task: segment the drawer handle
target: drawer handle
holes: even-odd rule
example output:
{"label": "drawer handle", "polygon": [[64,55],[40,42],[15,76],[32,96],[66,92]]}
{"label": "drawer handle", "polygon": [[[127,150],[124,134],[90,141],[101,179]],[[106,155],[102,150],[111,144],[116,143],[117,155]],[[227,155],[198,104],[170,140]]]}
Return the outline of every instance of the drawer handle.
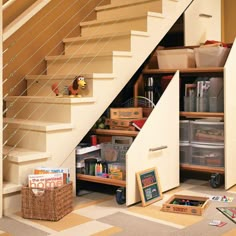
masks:
{"label": "drawer handle", "polygon": [[168,147],[166,146],[159,146],[161,147],[151,148],[148,150],[151,152],[160,150],[165,149]]}
{"label": "drawer handle", "polygon": [[207,14],[202,13],[198,15],[201,17],[212,18],[214,16]]}

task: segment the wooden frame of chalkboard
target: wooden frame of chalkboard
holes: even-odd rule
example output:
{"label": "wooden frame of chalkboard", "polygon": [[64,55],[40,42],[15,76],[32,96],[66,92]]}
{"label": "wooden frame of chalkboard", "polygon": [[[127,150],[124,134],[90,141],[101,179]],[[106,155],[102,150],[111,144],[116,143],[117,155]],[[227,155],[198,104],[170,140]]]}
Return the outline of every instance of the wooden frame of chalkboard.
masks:
{"label": "wooden frame of chalkboard", "polygon": [[161,189],[160,182],[157,170],[158,169],[154,167],[154,168],[147,169],[136,173],[137,180],[141,198],[142,202],[142,206],[146,206],[151,204],[163,198]]}

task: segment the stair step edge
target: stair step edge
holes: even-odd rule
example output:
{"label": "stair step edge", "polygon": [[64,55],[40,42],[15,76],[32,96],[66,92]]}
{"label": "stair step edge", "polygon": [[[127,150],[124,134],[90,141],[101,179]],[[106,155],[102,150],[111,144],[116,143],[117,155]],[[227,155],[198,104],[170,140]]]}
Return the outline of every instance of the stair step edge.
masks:
{"label": "stair step edge", "polygon": [[140,14],[139,16],[123,17],[122,16],[119,18],[114,18],[99,20],[93,20],[79,23],[81,27],[85,26],[94,25],[109,24],[109,23],[127,21],[133,20],[141,18],[147,18],[149,16],[153,16],[160,18],[164,18],[164,17],[163,13],[151,12],[147,12],[144,14]]}
{"label": "stair step edge", "polygon": [[125,7],[134,5],[141,4],[149,2],[153,2],[153,0],[136,0],[135,2],[125,3],[120,3],[112,4],[101,6],[96,7],[95,10],[95,11],[99,11],[104,10],[116,8]]}
{"label": "stair step edge", "polygon": [[5,182],[4,180],[3,185],[3,194],[7,194],[21,191],[22,187],[23,186],[19,184],[15,184],[10,182]]}
{"label": "stair step edge", "polygon": [[22,129],[40,131],[46,132],[48,131],[52,131],[65,130],[72,129],[75,127],[70,123],[57,123],[42,121],[30,120],[22,119],[4,118],[3,121],[4,124],[12,124],[18,128]]}
{"label": "stair step edge", "polygon": [[21,163],[26,162],[39,160],[52,157],[51,156],[51,154],[47,152],[42,152],[28,149],[16,147],[10,146],[4,146],[3,149],[3,155],[7,156],[7,160],[11,161],[12,162]]}
{"label": "stair step edge", "polygon": [[[25,78],[27,80],[71,80],[71,81],[76,77],[74,76],[79,76],[77,75],[26,75]],[[116,76],[112,73],[92,73],[90,74],[82,74],[80,75],[86,78],[84,79],[114,79],[115,77]]]}
{"label": "stair step edge", "polygon": [[68,38],[63,39],[64,44],[65,43],[69,43],[81,41],[87,41],[100,39],[111,38],[129,36],[138,36],[149,37],[149,34],[147,32],[141,31],[136,31],[132,30],[132,31],[121,32],[111,33],[101,35],[101,34],[87,36],[83,36]]}
{"label": "stair step edge", "polygon": [[7,96],[4,100],[4,101],[9,102],[26,102],[31,103],[50,104],[80,104],[89,103],[93,103],[97,100],[93,97],[78,97],[60,96]]}
{"label": "stair step edge", "polygon": [[52,60],[61,60],[78,59],[93,58],[113,56],[114,57],[132,57],[132,53],[127,51],[113,51],[111,52],[102,52],[98,54],[96,53],[91,53],[76,55],[67,55],[51,56],[47,56],[46,55],[45,60],[49,61]]}

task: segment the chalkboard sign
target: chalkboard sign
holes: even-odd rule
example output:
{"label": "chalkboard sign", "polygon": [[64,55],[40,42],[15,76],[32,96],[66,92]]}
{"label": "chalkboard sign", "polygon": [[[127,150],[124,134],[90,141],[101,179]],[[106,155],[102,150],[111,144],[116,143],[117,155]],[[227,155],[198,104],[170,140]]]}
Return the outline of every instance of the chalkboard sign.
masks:
{"label": "chalkboard sign", "polygon": [[162,193],[159,179],[157,169],[155,168],[149,168],[151,169],[144,170],[136,173],[138,184],[142,202],[142,205],[145,206],[153,203],[161,199],[162,199]]}

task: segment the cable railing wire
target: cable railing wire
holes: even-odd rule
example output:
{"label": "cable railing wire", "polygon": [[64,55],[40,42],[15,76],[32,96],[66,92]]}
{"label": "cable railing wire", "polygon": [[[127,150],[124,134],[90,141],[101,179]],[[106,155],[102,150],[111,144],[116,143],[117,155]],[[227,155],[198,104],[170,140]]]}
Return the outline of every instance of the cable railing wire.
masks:
{"label": "cable railing wire", "polygon": [[[95,57],[98,56],[98,55],[102,49],[101,47],[101,50],[98,52],[97,53]],[[88,64],[93,60],[95,59],[93,57],[90,61],[89,63],[88,61]],[[81,47],[85,44],[86,44],[87,41],[89,41],[89,39],[81,46]],[[82,59],[81,57],[81,60],[86,57],[85,55]],[[111,39],[113,37],[110,37],[110,41]],[[102,40],[101,37],[100,40]],[[91,38],[93,37],[92,35]],[[97,44],[99,41],[98,39],[98,41]],[[50,82],[49,80],[48,82]],[[117,19],[117,21],[118,21],[118,20]],[[102,27],[102,26],[101,25],[101,27]],[[115,34],[114,35],[115,37]],[[105,47],[105,46],[104,45],[104,47]],[[79,50],[79,49],[78,48],[78,50]],[[75,54],[76,54],[76,53],[75,52]],[[72,57],[73,57],[73,56],[72,55]],[[68,72],[68,74],[69,74],[69,73]],[[45,86],[46,86],[46,85],[45,84]],[[50,109],[50,108],[49,107],[49,109]],[[45,111],[45,113],[46,113],[46,112]],[[16,115],[17,117],[17,114]],[[16,146],[16,145],[15,144],[15,146]]]}

